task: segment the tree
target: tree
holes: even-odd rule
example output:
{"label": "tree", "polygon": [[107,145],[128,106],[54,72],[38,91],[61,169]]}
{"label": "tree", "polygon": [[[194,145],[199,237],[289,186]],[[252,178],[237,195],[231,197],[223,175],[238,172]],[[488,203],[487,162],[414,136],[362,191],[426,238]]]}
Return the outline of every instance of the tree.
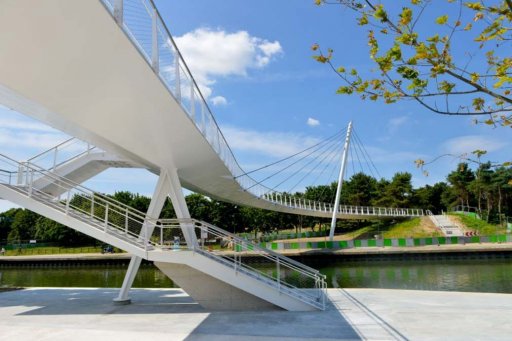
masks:
{"label": "tree", "polygon": [[398,172],[393,176],[392,180],[385,188],[382,197],[374,201],[374,204],[378,206],[395,207],[409,207],[412,196],[412,186],[411,182],[412,176],[410,173],[404,172],[405,173]]}
{"label": "tree", "polygon": [[449,197],[450,189],[445,182],[441,182],[433,185],[434,186],[427,185],[418,189],[414,191],[413,198],[412,202],[414,206],[428,210],[435,213],[439,213],[453,205],[454,197],[449,198],[449,203],[445,205],[443,198],[448,195]]}
{"label": "tree", "polygon": [[461,163],[457,166],[457,170],[454,171],[448,174],[447,179],[448,181],[453,187],[454,192],[460,205],[470,206],[469,195],[469,185],[475,178],[473,171],[469,167],[468,163]]}
{"label": "tree", "polygon": [[192,193],[185,198],[191,216],[195,219],[201,220],[206,222],[211,221],[212,209],[212,202],[204,196],[200,194]]}
{"label": "tree", "polygon": [[344,185],[346,199],[348,204],[352,205],[361,206],[370,206],[372,200],[375,196],[376,189],[377,183],[376,179],[361,172],[353,175]]}
{"label": "tree", "polygon": [[[328,64],[344,83],[338,90],[338,94],[359,94],[362,99],[378,100],[383,99],[385,103],[394,103],[400,100],[413,100],[434,113],[448,115],[486,115],[485,124],[512,126],[511,104],[512,60],[510,53],[512,10],[512,0],[504,0],[490,4],[479,1],[475,2],[448,0],[444,6],[439,6],[439,1],[411,0],[409,6],[400,7],[395,1],[377,2],[369,0],[314,0],[317,5],[337,4],[356,12],[358,25],[370,27],[368,31],[369,56],[376,65],[379,73],[377,77],[369,78],[360,70],[334,65],[332,48],[324,54],[317,43],[311,48],[319,53],[314,57],[317,61]],[[436,24],[436,29],[429,29],[425,24]]]}
{"label": "tree", "polygon": [[21,211],[21,209],[17,208],[13,208],[5,212],[1,213],[0,214],[0,241],[6,240],[8,237],[9,233],[11,230],[12,224],[14,220],[14,218],[17,212]]}
{"label": "tree", "polygon": [[35,230],[36,222],[39,217],[36,213],[24,209],[18,211],[14,216],[13,221],[11,226],[11,230],[8,235],[8,241],[25,241],[34,238],[35,234]]}

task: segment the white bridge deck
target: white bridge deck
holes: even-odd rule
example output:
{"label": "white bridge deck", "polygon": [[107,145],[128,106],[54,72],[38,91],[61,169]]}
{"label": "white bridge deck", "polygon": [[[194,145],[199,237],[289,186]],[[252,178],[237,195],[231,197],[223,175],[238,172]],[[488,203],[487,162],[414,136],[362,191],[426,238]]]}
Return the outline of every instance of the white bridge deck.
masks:
{"label": "white bridge deck", "polygon": [[[332,205],[283,197],[276,193],[267,193],[267,189],[254,183],[240,168],[184,63],[181,59],[165,27],[155,9],[141,7],[141,15],[145,13],[153,35],[149,42],[139,39],[136,31],[131,31],[129,19],[124,20],[115,12],[110,1],[83,1],[51,0],[31,2],[10,0],[2,3],[0,14],[0,103],[120,157],[134,162],[158,175],[162,169],[176,169],[181,183],[185,188],[221,200],[276,211],[322,217],[332,217]],[[422,216],[423,210],[349,207],[340,207],[338,217],[355,219],[372,217]],[[125,6],[128,2],[142,4],[147,2],[125,0]]]}

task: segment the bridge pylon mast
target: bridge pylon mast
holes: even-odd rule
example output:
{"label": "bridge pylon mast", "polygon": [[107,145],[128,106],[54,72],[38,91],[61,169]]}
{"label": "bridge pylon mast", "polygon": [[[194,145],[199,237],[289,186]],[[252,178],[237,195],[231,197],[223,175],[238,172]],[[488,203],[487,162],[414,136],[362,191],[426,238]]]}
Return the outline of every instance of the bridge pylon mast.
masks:
{"label": "bridge pylon mast", "polygon": [[338,212],[340,199],[341,190],[343,182],[344,175],[346,167],[348,150],[349,150],[350,140],[352,129],[352,121],[350,121],[348,125],[341,161],[340,171],[339,173],[337,190],[334,204],[330,230],[329,236],[329,240],[333,241],[334,234],[336,223],[336,217]]}

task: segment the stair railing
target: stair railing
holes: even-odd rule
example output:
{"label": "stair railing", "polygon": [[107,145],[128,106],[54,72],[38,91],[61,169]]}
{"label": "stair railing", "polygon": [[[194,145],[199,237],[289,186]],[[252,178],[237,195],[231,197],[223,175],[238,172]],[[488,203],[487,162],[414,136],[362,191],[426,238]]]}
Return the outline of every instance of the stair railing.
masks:
{"label": "stair railing", "polygon": [[47,170],[54,171],[60,166],[64,164],[72,161],[97,149],[96,147],[88,143],[75,138],[71,138],[67,140],[43,152],[42,152],[27,160],[27,162],[38,165],[42,168]]}
{"label": "stair railing", "polygon": [[[145,235],[146,227],[150,225],[156,226],[159,222],[155,219],[147,218],[145,214],[105,195],[98,193],[47,170],[41,168],[30,163],[22,163],[0,154],[0,169],[4,169],[3,174],[10,173],[7,181],[4,177],[0,177],[0,182],[8,185],[15,186],[18,191],[22,191],[27,195],[63,211],[80,219],[87,219],[95,227],[102,230],[106,233],[116,233],[121,237],[127,238],[132,242],[145,249],[151,244],[155,244],[148,235]],[[33,186],[34,180],[42,176],[48,177],[56,187],[62,188],[64,193],[59,199],[39,190]]]}
{"label": "stair railing", "polygon": [[[325,309],[325,295],[326,287],[325,276],[315,269],[256,244],[208,223],[193,219],[170,219],[158,221],[162,223],[157,227],[164,229],[176,229],[185,224],[194,228],[197,236],[198,242],[194,251],[205,255],[230,267],[236,272],[244,273],[265,283],[282,293],[293,297],[320,309]],[[251,259],[258,264],[254,264],[243,259]]]}

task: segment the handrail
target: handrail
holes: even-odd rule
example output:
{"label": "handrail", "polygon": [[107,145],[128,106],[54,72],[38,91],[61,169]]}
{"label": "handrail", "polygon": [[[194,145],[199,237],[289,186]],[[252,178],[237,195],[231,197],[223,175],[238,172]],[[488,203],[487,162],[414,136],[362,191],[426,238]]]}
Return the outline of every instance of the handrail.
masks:
{"label": "handrail", "polygon": [[[323,309],[323,290],[326,286],[325,281],[326,276],[322,274],[317,270],[273,251],[262,247],[258,245],[206,222],[194,219],[161,219],[157,228],[165,229],[179,228],[184,225],[190,228],[196,229],[200,235],[201,242],[195,245],[194,251],[202,253],[208,256],[213,257],[231,266],[237,271],[243,269],[272,280],[272,285],[282,292],[308,303]],[[275,265],[275,271],[271,274],[241,262],[240,255],[242,251],[248,251],[269,261]],[[231,244],[226,251],[216,251],[204,245],[204,241],[212,238],[221,239]],[[308,289],[316,289],[316,291],[306,292],[300,290],[306,287],[300,287],[282,278],[281,273],[285,273],[290,270],[296,280],[309,282]],[[202,236],[204,232],[207,236]],[[286,291],[282,288],[288,288]]]}
{"label": "handrail", "polygon": [[175,227],[181,224],[198,224],[202,226],[205,226],[213,230],[223,234],[223,236],[228,237],[240,242],[251,246],[255,250],[268,253],[277,258],[282,258],[283,260],[303,269],[321,275],[319,271],[304,264],[282,255],[271,250],[260,246],[256,244],[242,238],[236,235],[206,222],[194,219],[181,219],[175,218],[173,219],[159,219],[162,228],[171,227]]}
{"label": "handrail", "polygon": [[0,157],[10,161],[19,167],[19,171],[15,171],[12,173],[18,173],[22,178],[25,178],[22,173],[27,172],[27,169],[51,180],[54,185],[59,186],[67,191],[71,189],[75,189],[80,192],[86,193],[100,199],[108,202],[115,207],[122,210],[129,210],[134,216],[151,221],[156,221],[157,219],[151,217],[147,217],[146,213],[140,211],[105,195],[94,191],[80,184],[76,183],[69,179],[58,175],[43,168],[35,164],[26,162],[19,162],[1,153]]}
{"label": "handrail", "polygon": [[[41,160],[48,156],[52,156],[51,165],[48,169],[54,171],[59,167],[63,165],[79,158],[84,155],[91,153],[96,147],[86,142],[80,140],[76,138],[71,138],[49,149],[34,156],[26,161],[35,164],[39,164]],[[73,146],[80,143],[84,144],[83,151],[77,153],[73,153],[73,156],[68,157],[61,161],[58,160],[59,156],[59,152],[65,151],[69,146]],[[46,168],[39,165],[40,168],[46,169]]]}
{"label": "handrail", "polygon": [[[0,153],[0,161],[16,170],[12,172],[5,170],[9,174],[18,173],[16,185],[17,189],[24,192],[28,196],[38,200],[43,200],[62,211],[79,219],[90,219],[89,225],[109,234],[109,228],[114,228],[120,239],[124,236],[131,236],[124,240],[147,252],[150,245],[164,249],[163,240],[159,243],[152,240],[153,231],[148,232],[148,224],[160,229],[161,236],[164,228],[180,226],[181,230],[192,227],[200,229],[200,234],[205,228],[211,235],[223,238],[228,238],[243,250],[255,250],[261,256],[273,262],[276,266],[276,276],[242,263],[239,256],[237,260],[236,252],[233,258],[206,251],[203,243],[196,242],[192,247],[193,251],[201,252],[229,265],[236,271],[243,271],[247,274],[257,279],[264,277],[268,279],[262,282],[275,288],[280,292],[319,308],[325,309],[325,276],[314,269],[272,251],[259,246],[221,229],[205,222],[192,219],[153,220],[138,215],[138,211],[125,207],[121,203],[108,201],[102,196],[82,186],[74,187],[72,181],[26,162],[22,164]],[[63,201],[57,200],[33,186],[34,174],[42,174],[49,177],[53,184],[62,188],[67,192],[67,198]],[[300,280],[306,281],[307,287],[299,287],[282,279],[281,270],[291,271],[299,276]],[[10,175],[8,184],[13,185]],[[311,291],[300,289],[316,289]]]}
{"label": "handrail", "polygon": [[48,153],[70,142],[76,138],[72,137],[60,143],[53,147],[38,154],[34,156],[27,160],[29,162],[38,158],[43,155]]}
{"label": "handrail", "polygon": [[[168,28],[152,0],[100,0],[111,15],[113,19],[125,33],[128,38],[139,51],[144,59],[166,87],[170,94],[178,103],[198,130],[231,173],[233,180],[237,182],[242,189],[261,199],[273,202],[269,197],[285,195],[261,184],[246,173],[241,167],[220,128],[199,86],[176,44]],[[130,7],[131,14],[136,14],[140,21],[131,22],[135,19],[124,18],[126,7]],[[139,35],[140,27],[146,28],[149,34]],[[327,207],[325,203],[313,202],[314,207]],[[424,214],[418,212],[413,216],[420,216]],[[190,84],[181,84],[185,82],[190,82]],[[332,205],[330,205],[330,212],[332,212]]]}

